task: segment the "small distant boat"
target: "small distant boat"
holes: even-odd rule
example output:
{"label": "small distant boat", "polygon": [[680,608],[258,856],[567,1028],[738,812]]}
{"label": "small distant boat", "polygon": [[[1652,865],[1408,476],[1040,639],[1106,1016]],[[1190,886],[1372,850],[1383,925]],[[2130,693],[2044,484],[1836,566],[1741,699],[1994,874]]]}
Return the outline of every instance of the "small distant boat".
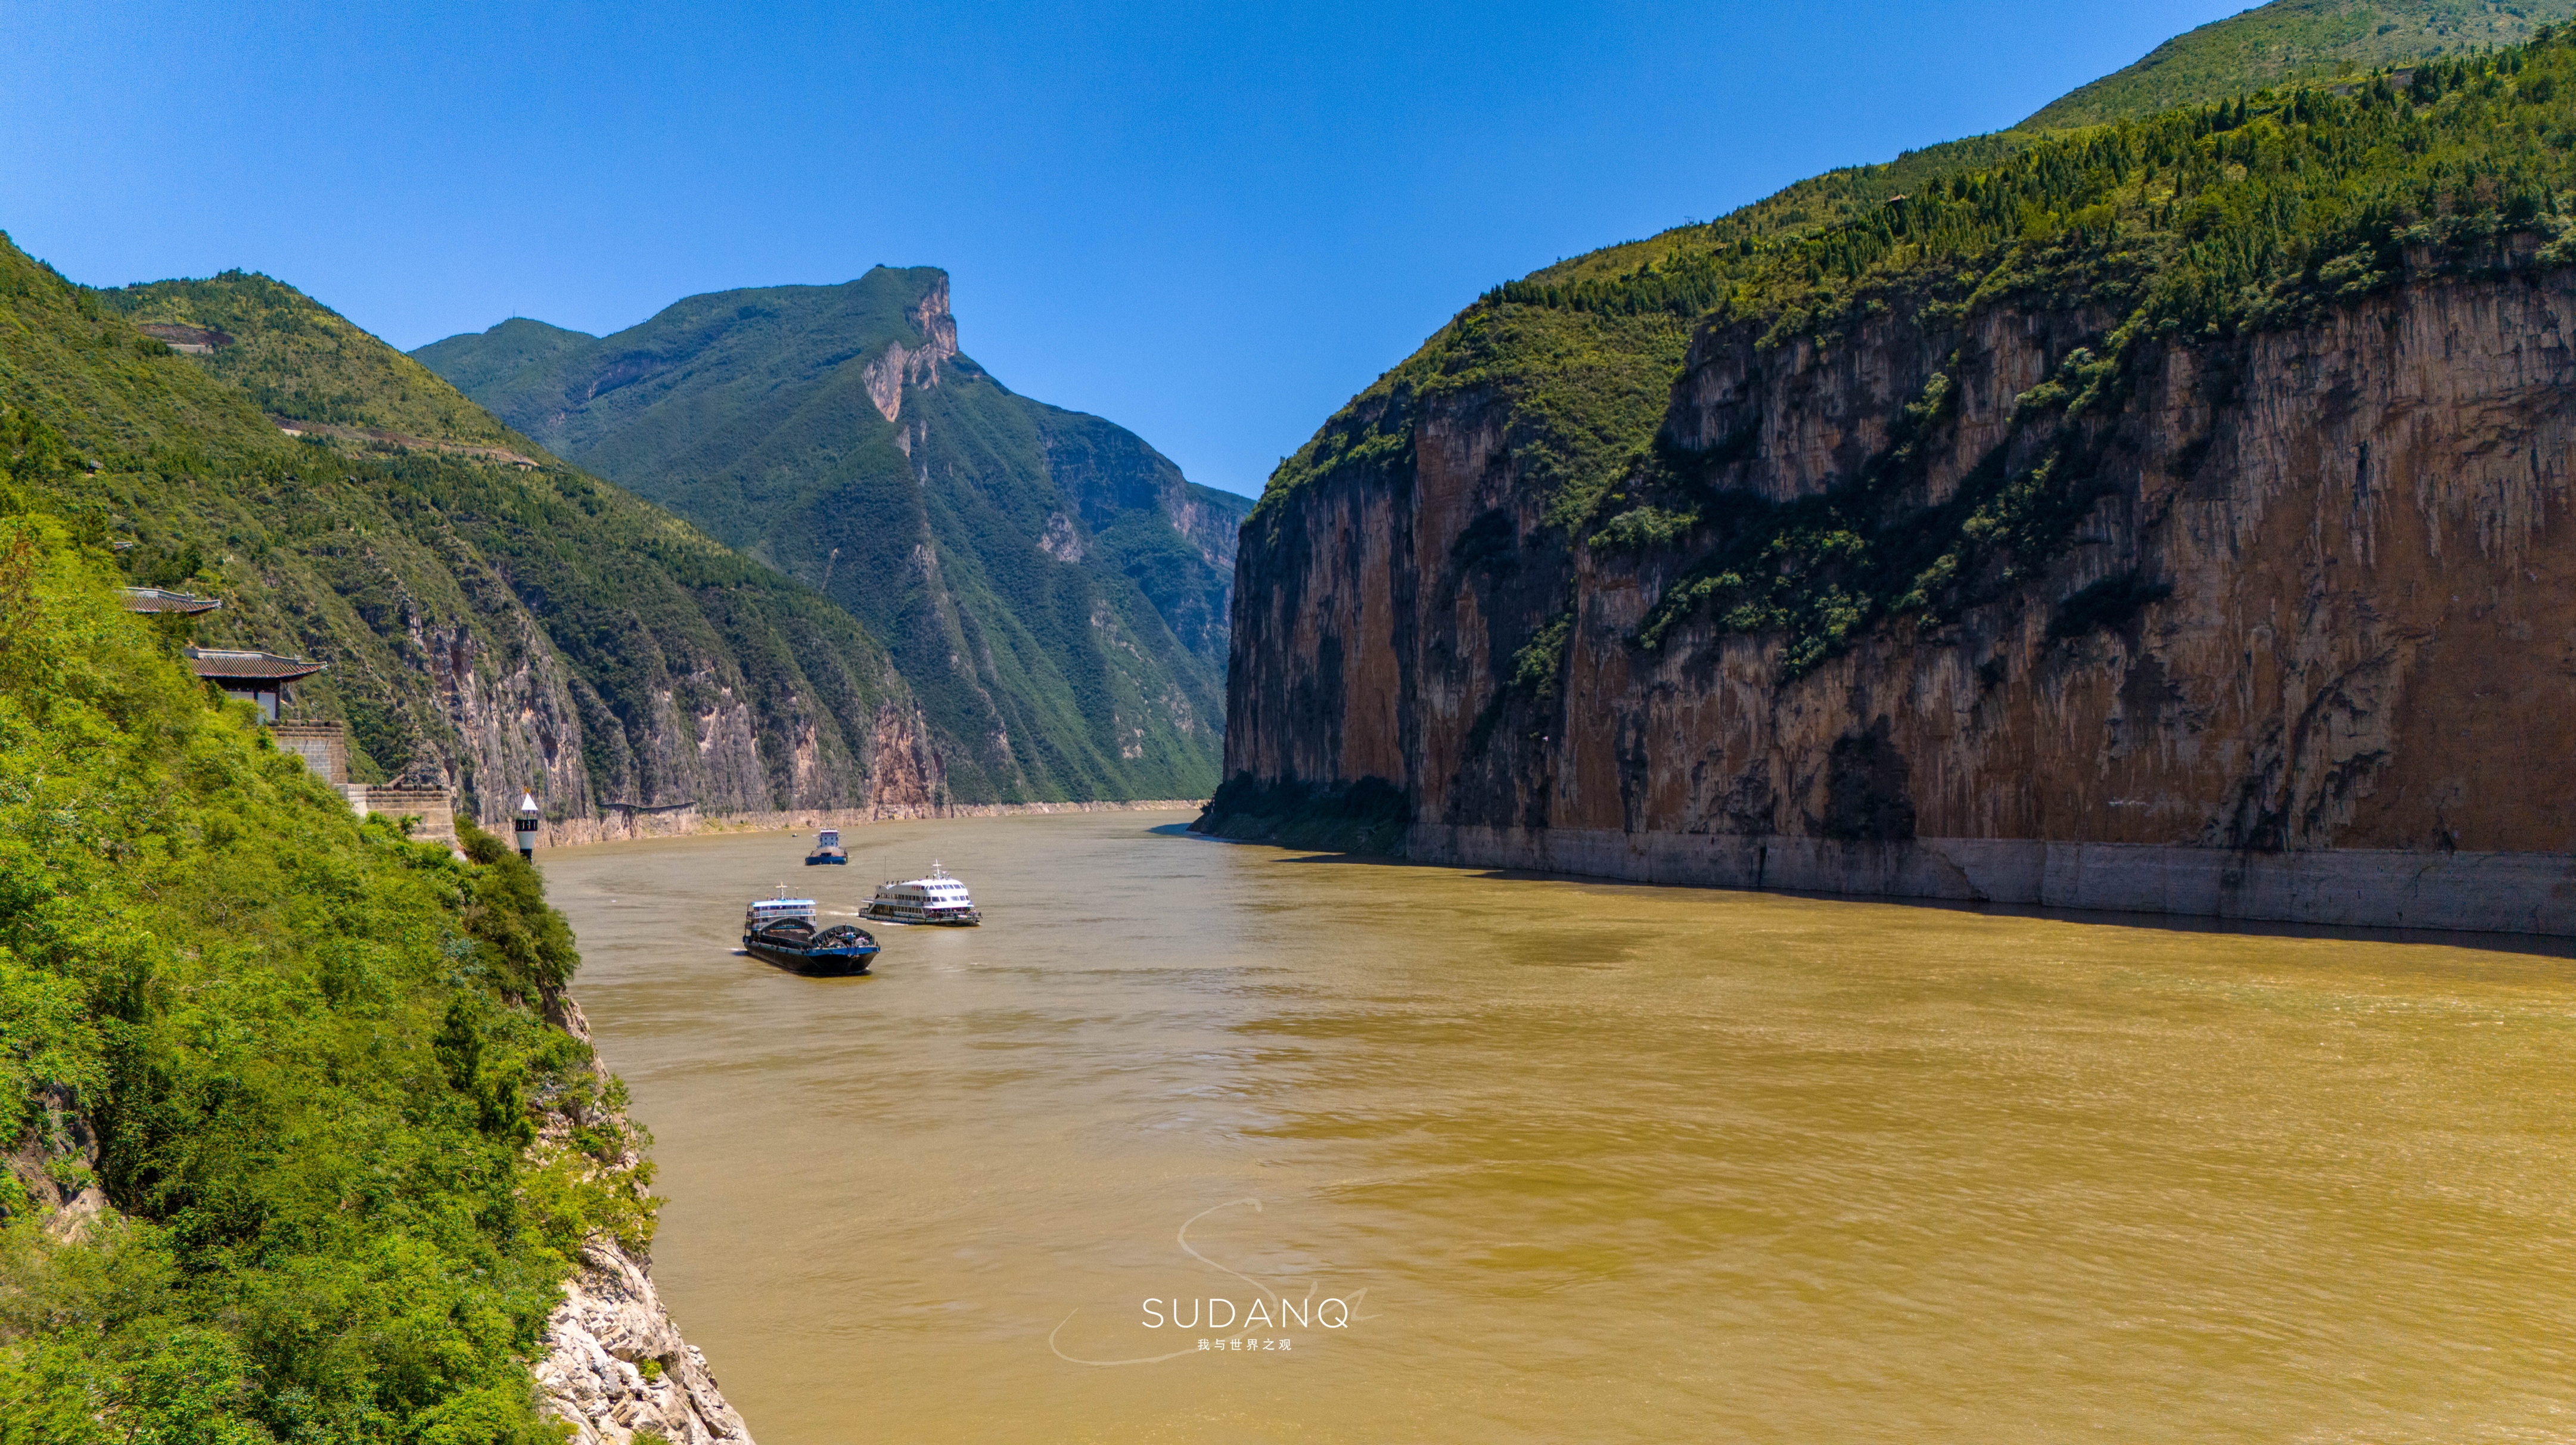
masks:
{"label": "small distant boat", "polygon": [[844,976],[866,974],[880,947],[872,935],[851,925],[817,926],[816,905],[812,899],[788,899],[782,886],[778,898],[753,901],[746,909],[743,944],[747,953],[793,972],[815,976]]}
{"label": "small distant boat", "polygon": [[935,860],[930,876],[880,885],[864,916],[875,921],[952,926],[973,926],[980,923],[980,915],[962,881],[947,875]]}
{"label": "small distant boat", "polygon": [[819,831],[815,848],[804,859],[806,866],[829,865],[846,865],[848,861],[837,829],[826,828]]}

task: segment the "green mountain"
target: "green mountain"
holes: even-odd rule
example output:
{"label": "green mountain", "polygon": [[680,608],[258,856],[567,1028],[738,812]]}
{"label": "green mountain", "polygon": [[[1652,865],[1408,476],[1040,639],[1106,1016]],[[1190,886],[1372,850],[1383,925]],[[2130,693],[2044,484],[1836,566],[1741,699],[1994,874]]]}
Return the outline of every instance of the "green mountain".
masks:
{"label": "green mountain", "polygon": [[2452,57],[2527,41],[2539,27],[2576,18],[2576,0],[2280,0],[2170,39],[2136,63],[2064,96],[2022,123],[2021,130],[2057,129],[2096,124],[2209,102],[2289,79],[2318,78],[2423,59]]}
{"label": "green mountain", "polygon": [[[618,1087],[547,1014],[575,965],[569,930],[508,846],[470,832],[471,864],[356,815],[267,737],[245,705],[208,697],[149,624],[121,609],[110,528],[46,514],[47,495],[0,488],[0,1139],[0,1439],[60,1445],[555,1441],[562,1432],[538,1418],[526,1363],[586,1239],[607,1234],[640,1251],[653,1225]],[[82,338],[99,402],[159,391],[204,398],[205,380],[162,388],[154,375],[188,363],[146,353],[120,328]],[[139,407],[126,420],[175,422],[175,412]]]}
{"label": "green mountain", "polygon": [[[605,804],[694,805],[720,812],[929,801],[937,768],[911,702],[882,648],[839,607],[512,435],[429,373],[286,286],[248,275],[90,293],[0,243],[0,458],[12,492],[77,521],[86,537],[115,545],[134,581],[214,592],[227,604],[198,625],[200,640],[314,657],[331,666],[300,691],[305,715],[346,720],[361,780],[401,777],[461,787],[468,807],[497,822],[531,786],[567,828],[595,826]],[[192,336],[205,354],[178,356],[136,323]]]}
{"label": "green mountain", "polygon": [[[2088,127],[1983,137],[1809,180],[1731,215],[1569,260],[1493,289],[1344,407],[1273,474],[1245,529],[1239,628],[1231,673],[1228,780],[1211,827],[1303,827],[1338,810],[1380,829],[1388,798],[1363,786],[1424,769],[1495,818],[1543,815],[1550,742],[1575,730],[1562,714],[1578,633],[1650,660],[1667,638],[1710,630],[1776,644],[1782,688],[1875,636],[1938,638],[1976,607],[2018,605],[2079,545],[2107,463],[2092,451],[2160,354],[2298,327],[2406,281],[2576,261],[2576,36],[2535,25],[2533,45],[2252,92]],[[1319,538],[1382,500],[1438,496],[1459,462],[1416,451],[1426,422],[1446,437],[1491,435],[1508,483],[1477,495],[1488,511],[1457,537],[1445,573],[1398,581],[1426,598],[1474,585],[1496,658],[1467,660],[1457,639],[1420,640],[1420,666],[1449,665],[1502,682],[1471,727],[1455,778],[1401,752],[1432,734],[1426,698],[1400,690],[1366,719],[1402,746],[1362,734],[1340,672],[1391,679],[1411,664],[1332,642],[1337,630],[1297,610],[1342,593]],[[1924,437],[1947,436],[1962,406],[1956,384],[1999,345],[1986,331],[2031,314],[2068,317],[2044,373],[2014,383],[1991,461],[1934,493],[1923,482]],[[1766,385],[1809,368],[1856,392],[1890,347],[1923,350],[1929,379],[1883,415],[1813,399],[1832,427],[1791,436],[1794,418],[1747,411]],[[2232,37],[2276,35],[2317,8],[2285,1],[2196,33],[2192,54],[2223,54]],[[1794,460],[1817,490],[1792,496],[1745,479]],[[1585,581],[1634,573],[1636,589],[1586,611]],[[2452,7],[2382,4],[2435,33]],[[1401,618],[1369,620],[1368,649],[1408,637]],[[2149,595],[2112,589],[2091,600],[2112,617]],[[1884,455],[1844,457],[1833,448],[1884,432]],[[2096,97],[2101,106],[2153,107],[2150,93],[2133,90]],[[1449,679],[1441,698],[1477,697],[1477,683]],[[2335,58],[2320,41],[2300,63]]]}
{"label": "green mountain", "polygon": [[883,639],[943,740],[949,785],[959,799],[1200,797],[1216,783],[1235,531],[1248,501],[1187,482],[1176,467],[1122,427],[1018,397],[958,350],[944,272],[880,267],[847,285],[774,287],[690,297],[626,332],[598,339],[521,319],[426,346],[413,355],[535,441],[686,517],[712,535],[831,596]]}
{"label": "green mountain", "polygon": [[[1559,499],[1551,516],[1569,527],[1649,449],[1695,328],[1759,315],[1775,341],[1832,334],[1868,306],[1898,267],[1921,283],[1959,292],[1954,305],[1988,297],[2041,255],[2081,256],[2055,282],[2087,285],[2087,267],[2111,255],[2130,287],[2147,261],[2179,263],[2170,285],[2203,290],[2218,311],[2262,306],[2260,297],[2216,292],[2324,263],[2313,247],[2340,244],[2360,213],[2391,234],[2390,214],[2435,218],[2453,207],[2438,192],[2447,166],[2478,166],[2489,149],[2514,155],[2513,190],[2541,186],[2535,167],[2564,152],[2547,134],[2457,135],[2443,159],[2402,163],[2383,151],[2339,158],[2330,176],[2277,176],[2278,159],[2215,193],[2203,191],[2170,140],[2143,142],[2140,131],[2091,136],[2028,128],[1941,145],[1806,180],[1720,218],[1571,258],[1494,289],[1359,396],[1273,474],[1254,517],[1317,476],[1348,465],[1410,466],[1412,417],[1419,403],[1483,387],[1511,400],[1513,448],[1527,476]],[[2576,10],[2576,0],[2506,7],[2459,0],[2278,0],[2171,41],[2146,59],[2041,111],[2109,118],[2146,119],[2168,89],[2211,100],[2254,88],[2226,80],[2228,57],[2294,56],[2305,69],[2387,52],[2395,37],[2418,35],[2445,46],[2513,28],[2546,34],[2537,15]],[[2332,81],[2229,113],[2167,114],[2162,125],[2234,133],[2251,118],[2279,114],[2274,128],[2301,147],[2324,145],[2317,117],[2362,115],[2386,89]],[[2426,68],[2430,95],[2490,84],[2491,71],[2457,59]],[[2207,146],[2243,165],[2265,159],[2252,131]],[[2252,217],[2238,208],[2312,203],[2305,213]],[[2221,255],[2220,233],[2257,250]],[[2366,31],[2344,23],[2365,9],[2376,18]],[[2131,83],[2152,68],[2163,81]]]}

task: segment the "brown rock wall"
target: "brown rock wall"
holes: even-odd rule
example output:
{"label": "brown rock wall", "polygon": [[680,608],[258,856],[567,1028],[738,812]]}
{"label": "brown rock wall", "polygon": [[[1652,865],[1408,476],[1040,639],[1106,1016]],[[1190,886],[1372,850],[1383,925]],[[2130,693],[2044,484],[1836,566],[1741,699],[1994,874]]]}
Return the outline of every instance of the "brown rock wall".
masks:
{"label": "brown rock wall", "polygon": [[[1783,681],[1778,637],[1722,633],[1703,617],[1644,651],[1635,629],[1693,554],[1597,555],[1543,528],[1503,446],[1504,409],[1474,398],[1425,410],[1410,467],[1313,483],[1256,516],[1239,564],[1227,776],[1324,788],[1379,776],[1410,790],[1416,821],[1470,839],[1538,830],[1854,840],[2037,840],[2277,853],[2332,849],[2568,853],[2576,839],[2576,534],[2568,459],[2576,441],[2576,357],[2566,332],[2576,277],[2423,277],[2289,331],[2193,345],[2143,341],[2129,359],[2127,396],[2081,431],[2099,491],[2063,553],[1948,625],[1885,623],[1803,677]],[[1665,434],[1684,447],[1731,457],[1722,485],[1785,501],[1846,482],[1891,445],[1894,419],[1946,367],[1954,413],[1932,440],[1917,502],[1942,502],[1982,460],[2036,446],[2012,408],[2077,346],[2101,346],[2106,315],[1996,307],[1945,333],[1890,315],[1833,345],[1758,349],[1744,332],[1704,335],[1677,383]],[[2052,636],[2063,601],[2091,583],[2128,578],[2171,591],[2111,626]],[[1560,696],[1540,700],[1509,689],[1512,652],[1569,607],[1574,619]]]}

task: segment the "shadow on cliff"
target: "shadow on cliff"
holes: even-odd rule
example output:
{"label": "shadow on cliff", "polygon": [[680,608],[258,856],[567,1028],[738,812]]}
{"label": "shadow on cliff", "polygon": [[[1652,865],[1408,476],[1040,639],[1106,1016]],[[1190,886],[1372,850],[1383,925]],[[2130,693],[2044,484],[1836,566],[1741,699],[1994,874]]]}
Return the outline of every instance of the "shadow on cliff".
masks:
{"label": "shadow on cliff", "polygon": [[1321,788],[1294,781],[1263,784],[1240,772],[1220,788],[1188,831],[1216,838],[1326,851],[1383,861],[1403,858],[1412,812],[1409,793],[1376,776]]}

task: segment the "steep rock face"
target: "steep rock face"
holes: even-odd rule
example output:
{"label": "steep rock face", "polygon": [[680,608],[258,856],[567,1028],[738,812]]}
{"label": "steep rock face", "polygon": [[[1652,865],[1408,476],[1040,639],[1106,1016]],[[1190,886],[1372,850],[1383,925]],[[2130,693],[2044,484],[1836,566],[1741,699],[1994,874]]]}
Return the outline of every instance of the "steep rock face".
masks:
{"label": "steep rock face", "polygon": [[[2109,324],[2086,309],[1993,308],[1947,326],[1888,314],[1824,351],[1807,342],[1762,351],[1741,328],[1702,334],[1675,389],[1665,441],[1712,471],[1717,491],[1783,501],[1824,493],[1890,453],[1902,410],[1942,376],[1950,418],[1919,440],[1914,502],[1937,506],[1982,467],[2020,474],[2070,446],[2093,471],[2086,507],[2059,555],[1952,619],[1879,625],[1802,673],[1784,665],[1782,637],[1688,615],[1646,647],[1640,629],[1706,540],[1630,549],[1568,545],[1498,439],[1508,418],[1472,395],[1420,414],[1410,466],[1314,482],[1254,517],[1239,564],[1227,773],[1246,789],[1326,791],[1380,778],[1408,795],[1418,853],[1480,862],[1537,859],[1545,834],[1732,839],[1753,850],[1798,840],[1804,857],[1946,839],[2154,845],[2236,857],[2349,849],[2544,854],[2576,850],[2576,766],[2562,724],[2576,701],[2576,534],[2566,456],[2576,433],[2575,279],[2523,266],[2502,277],[2421,278],[2293,329],[2198,345],[2142,342],[2125,406],[2058,432],[2016,423],[2016,403]],[[1564,624],[1553,684],[1534,687],[1513,666],[1555,620]],[[1854,862],[1798,886],[1895,887],[1880,863]]]}
{"label": "steep rock face", "polygon": [[643,1265],[611,1241],[597,1240],[584,1247],[582,1269],[565,1286],[566,1301],[548,1318],[543,1344],[546,1354],[534,1369],[547,1414],[570,1425],[578,1445],[626,1445],[648,1431],[675,1445],[752,1445],[748,1428],[722,1395],[699,1348],[689,1345],[672,1323]]}
{"label": "steep rock face", "polygon": [[1189,483],[1175,466],[1123,427],[1014,395],[960,351],[946,274],[931,268],[879,268],[844,286],[773,287],[688,298],[627,332],[595,340],[519,322],[423,347],[418,357],[531,434],[832,598],[884,640],[937,737],[950,791],[967,802],[1202,795],[1216,782],[1234,526],[1249,502]]}

